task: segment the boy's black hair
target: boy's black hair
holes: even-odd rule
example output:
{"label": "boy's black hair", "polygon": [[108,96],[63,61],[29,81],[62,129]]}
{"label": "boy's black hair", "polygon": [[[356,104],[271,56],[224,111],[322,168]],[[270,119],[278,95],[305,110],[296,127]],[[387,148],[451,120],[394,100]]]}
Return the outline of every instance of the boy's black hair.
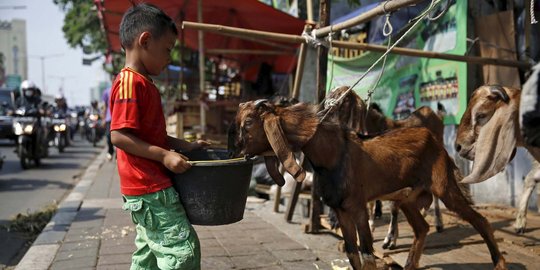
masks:
{"label": "boy's black hair", "polygon": [[149,31],[155,38],[159,38],[168,31],[170,31],[176,35],[178,35],[178,31],[173,20],[160,9],[153,5],[144,3],[131,6],[124,14],[120,26],[119,33],[121,44],[124,49],[131,49],[135,40],[143,31]]}

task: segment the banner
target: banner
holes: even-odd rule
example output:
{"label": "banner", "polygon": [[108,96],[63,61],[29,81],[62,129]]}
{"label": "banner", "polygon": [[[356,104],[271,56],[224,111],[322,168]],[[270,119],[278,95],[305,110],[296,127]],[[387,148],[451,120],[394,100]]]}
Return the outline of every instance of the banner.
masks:
{"label": "banner", "polygon": [[[397,119],[403,119],[416,109],[422,106],[427,106],[436,111],[438,103],[442,104],[446,112],[444,124],[458,124],[466,108],[467,86],[467,63],[461,62],[404,56],[393,54],[389,54],[386,61],[386,65],[380,81],[372,97],[372,102],[378,103],[387,116]],[[450,6],[448,10],[442,17],[435,21],[423,20],[404,40],[398,47],[402,47],[460,55],[464,55],[466,51],[467,17],[467,1],[459,1]],[[338,86],[353,85],[360,77],[382,54],[377,52],[362,52],[359,57],[349,58],[329,55],[327,87],[328,91]],[[353,90],[365,100],[368,91],[372,88],[382,70],[382,60]],[[443,8],[444,2],[438,5]],[[334,48],[334,52],[338,52],[338,48]],[[433,12],[439,14],[440,10]]]}

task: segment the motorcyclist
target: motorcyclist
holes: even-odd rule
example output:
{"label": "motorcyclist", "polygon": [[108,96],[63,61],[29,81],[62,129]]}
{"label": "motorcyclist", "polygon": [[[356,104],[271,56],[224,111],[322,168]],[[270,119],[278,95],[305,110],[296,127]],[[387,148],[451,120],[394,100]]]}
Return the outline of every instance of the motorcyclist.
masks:
{"label": "motorcyclist", "polygon": [[67,114],[68,108],[66,100],[64,96],[62,95],[59,95],[55,96],[55,101],[54,112],[56,113],[63,114],[63,115]]}
{"label": "motorcyclist", "polygon": [[15,103],[17,107],[24,107],[29,106],[38,109],[40,109],[41,101],[41,92],[39,88],[37,87],[35,83],[29,80],[26,80],[21,83],[21,89],[22,95],[21,95],[17,98]]}
{"label": "motorcyclist", "polygon": [[68,106],[65,97],[61,94],[59,94],[55,96],[55,104],[53,108],[53,114],[55,118],[62,119],[66,119],[66,124],[70,127],[67,131],[68,135],[66,140],[66,146],[70,146],[70,141],[68,138],[71,138],[71,134],[72,132],[71,127],[67,121],[68,111]]}
{"label": "motorcyclist", "polygon": [[[15,104],[18,109],[22,109],[20,113],[16,112],[17,114],[21,114],[21,116],[25,116],[36,117],[36,122],[34,128],[38,131],[34,133],[36,142],[34,146],[33,152],[39,152],[40,149],[45,149],[42,155],[46,156],[47,154],[46,146],[47,142],[46,140],[48,133],[45,126],[47,122],[42,119],[45,114],[44,105],[41,99],[41,90],[37,87],[35,83],[29,80],[26,80],[21,83],[21,95],[16,99]],[[43,148],[38,147],[44,144]],[[20,142],[16,141],[17,145]],[[15,150],[17,151],[18,146]]]}
{"label": "motorcyclist", "polygon": [[101,111],[98,105],[98,100],[91,100],[91,106],[86,110],[85,114],[85,118],[87,122],[87,137],[95,146],[97,142],[102,135],[103,129],[101,122],[102,121],[101,117]]}
{"label": "motorcyclist", "polygon": [[101,116],[101,111],[98,105],[98,101],[96,100],[92,100],[91,102],[91,106],[87,109],[86,114],[87,117],[92,114],[98,114],[96,115]]}

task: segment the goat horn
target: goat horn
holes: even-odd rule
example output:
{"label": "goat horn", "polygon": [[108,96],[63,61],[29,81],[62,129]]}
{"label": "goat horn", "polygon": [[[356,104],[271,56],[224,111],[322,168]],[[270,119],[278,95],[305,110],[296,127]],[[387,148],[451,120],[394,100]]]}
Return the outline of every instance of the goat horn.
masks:
{"label": "goat horn", "polygon": [[498,85],[493,85],[491,86],[490,87],[490,93],[498,97],[504,101],[506,103],[510,102],[509,101],[509,97],[504,88]]}
{"label": "goat horn", "polygon": [[259,99],[254,102],[255,109],[257,109],[262,106],[266,104],[268,101],[268,99]]}

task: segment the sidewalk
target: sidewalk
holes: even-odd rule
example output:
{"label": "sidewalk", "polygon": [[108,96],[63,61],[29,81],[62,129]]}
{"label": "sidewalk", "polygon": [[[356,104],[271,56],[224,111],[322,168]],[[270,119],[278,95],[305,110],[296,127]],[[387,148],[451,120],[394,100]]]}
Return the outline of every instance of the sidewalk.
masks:
{"label": "sidewalk", "polygon": [[[122,203],[119,188],[119,180],[115,161],[107,162],[104,151],[91,165],[80,182],[69,196],[60,204],[58,213],[48,225],[16,268],[17,270],[62,269],[129,269],[131,254],[134,250],[135,227],[132,223],[129,214],[121,209]],[[331,269],[330,262],[334,259],[345,259],[346,255],[337,251],[336,238],[330,235],[308,235],[303,233],[300,224],[289,224],[284,221],[283,214],[272,213],[272,202],[264,203],[257,200],[248,200],[244,219],[237,223],[224,226],[195,226],[201,242],[202,250],[202,269]]]}

